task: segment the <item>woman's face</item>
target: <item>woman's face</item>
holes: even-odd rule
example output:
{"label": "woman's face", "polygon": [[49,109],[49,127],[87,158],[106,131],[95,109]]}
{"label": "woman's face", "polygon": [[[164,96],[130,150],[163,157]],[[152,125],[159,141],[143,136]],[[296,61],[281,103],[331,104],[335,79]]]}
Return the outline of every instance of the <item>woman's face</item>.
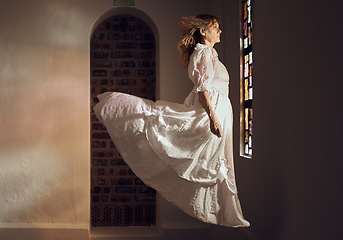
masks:
{"label": "woman's face", "polygon": [[203,29],[202,33],[204,40],[205,44],[210,46],[213,47],[213,45],[220,42],[220,35],[222,31],[221,31],[219,27],[219,24],[216,20],[208,25],[206,29]]}

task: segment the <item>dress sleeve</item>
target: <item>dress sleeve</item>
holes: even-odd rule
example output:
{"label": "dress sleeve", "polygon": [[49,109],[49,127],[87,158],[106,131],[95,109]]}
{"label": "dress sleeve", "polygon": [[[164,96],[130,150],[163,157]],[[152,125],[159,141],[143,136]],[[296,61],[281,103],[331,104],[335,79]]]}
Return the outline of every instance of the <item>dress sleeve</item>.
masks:
{"label": "dress sleeve", "polygon": [[197,54],[194,57],[193,61],[190,62],[191,65],[190,65],[188,70],[190,79],[192,80],[195,86],[194,88],[194,92],[202,92],[206,90],[210,90],[207,87],[208,83],[212,80],[214,76],[214,72],[213,61],[211,58],[210,53],[206,51],[202,51]]}

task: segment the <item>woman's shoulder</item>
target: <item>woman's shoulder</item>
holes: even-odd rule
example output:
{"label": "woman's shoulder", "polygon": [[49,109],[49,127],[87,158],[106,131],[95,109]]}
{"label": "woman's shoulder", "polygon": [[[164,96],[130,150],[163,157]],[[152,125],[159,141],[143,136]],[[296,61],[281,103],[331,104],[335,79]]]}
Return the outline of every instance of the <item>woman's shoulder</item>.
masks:
{"label": "woman's shoulder", "polygon": [[194,61],[199,60],[205,58],[210,58],[211,56],[211,51],[209,47],[203,44],[198,43],[195,47],[191,57],[191,59],[196,60]]}
{"label": "woman's shoulder", "polygon": [[215,49],[211,49],[211,48],[204,44],[199,43],[195,46],[193,54],[195,58],[204,57],[202,58],[207,58],[216,59],[218,55]]}
{"label": "woman's shoulder", "polygon": [[211,52],[210,47],[207,46],[207,45],[199,43],[197,43],[194,49],[194,52],[199,53],[205,54],[209,54]]}

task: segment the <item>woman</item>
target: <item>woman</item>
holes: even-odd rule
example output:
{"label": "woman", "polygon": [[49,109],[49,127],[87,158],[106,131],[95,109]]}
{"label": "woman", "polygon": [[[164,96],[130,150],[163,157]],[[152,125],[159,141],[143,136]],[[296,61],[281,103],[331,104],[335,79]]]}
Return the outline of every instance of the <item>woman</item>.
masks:
{"label": "woman", "polygon": [[213,46],[220,41],[220,35],[219,22],[216,17],[209,15],[200,15],[196,17],[183,17],[180,22],[180,27],[182,38],[178,45],[180,52],[180,63],[188,69],[189,78],[194,82],[194,88],[183,104],[160,101],[155,102],[130,95],[121,93],[105,93],[98,96],[100,102],[94,107],[94,111],[99,120],[105,125],[118,151],[129,166],[144,183],[154,188],[169,201],[190,215],[205,222],[234,227],[246,227],[250,225],[243,217],[237,194],[234,172],[232,144],[232,110],[228,94],[229,75],[224,65],[220,62]]}

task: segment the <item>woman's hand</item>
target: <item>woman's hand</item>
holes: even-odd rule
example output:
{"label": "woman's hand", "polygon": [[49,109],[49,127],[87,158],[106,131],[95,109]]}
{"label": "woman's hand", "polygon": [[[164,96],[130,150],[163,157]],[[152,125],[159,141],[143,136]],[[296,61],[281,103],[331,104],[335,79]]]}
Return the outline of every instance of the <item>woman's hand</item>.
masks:
{"label": "woman's hand", "polygon": [[208,91],[204,90],[206,91],[200,92],[199,93],[199,100],[204,109],[208,115],[210,120],[210,129],[213,134],[220,138],[222,135],[222,129],[221,124],[215,114],[212,108],[211,101]]}
{"label": "woman's hand", "polygon": [[210,128],[211,132],[219,138],[222,136],[222,129],[221,124],[217,117],[215,115],[211,115],[210,118]]}

